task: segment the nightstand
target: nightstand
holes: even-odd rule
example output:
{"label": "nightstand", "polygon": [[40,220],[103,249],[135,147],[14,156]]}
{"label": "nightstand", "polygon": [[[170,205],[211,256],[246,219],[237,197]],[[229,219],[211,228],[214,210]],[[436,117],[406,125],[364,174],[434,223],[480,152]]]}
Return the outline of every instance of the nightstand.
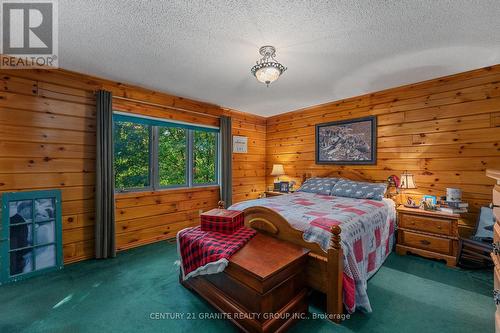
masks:
{"label": "nightstand", "polygon": [[457,261],[458,243],[458,221],[461,215],[445,213],[438,211],[428,211],[421,209],[414,209],[401,206],[397,209],[398,217],[398,225],[396,253],[400,255],[405,255],[409,252],[429,258],[440,259],[445,260],[448,266],[455,266]]}
{"label": "nightstand", "polygon": [[288,194],[294,193],[294,191],[286,192],[270,191],[266,191],[264,192],[266,197],[270,197],[279,196],[283,195]]}

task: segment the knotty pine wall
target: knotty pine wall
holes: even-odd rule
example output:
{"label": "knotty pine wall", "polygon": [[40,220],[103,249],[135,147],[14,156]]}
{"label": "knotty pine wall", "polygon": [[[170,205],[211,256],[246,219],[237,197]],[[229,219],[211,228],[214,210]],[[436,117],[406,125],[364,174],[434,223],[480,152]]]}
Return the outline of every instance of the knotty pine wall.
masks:
{"label": "knotty pine wall", "polygon": [[252,115],[233,112],[233,135],[248,136],[248,153],[244,154],[238,153],[233,153],[233,203],[246,200],[258,198],[265,190],[266,178],[266,119],[261,117],[256,117]]}
{"label": "knotty pine wall", "polygon": [[[467,234],[475,224],[478,208],[491,202],[493,180],[485,176],[486,168],[500,168],[500,65],[490,67],[338,101],[271,117],[267,121],[267,176],[270,173],[273,163],[282,163],[288,177],[300,183],[304,174],[309,173],[316,176],[325,176],[330,172],[346,169],[362,174],[370,179],[380,181],[392,174],[400,175],[405,170],[414,173],[418,189],[410,192],[418,197],[424,194],[444,195],[446,187],[460,187],[463,191],[463,199],[472,206],[471,212],[461,222],[461,231]],[[378,118],[377,164],[372,166],[315,165],[315,125],[319,123],[362,117],[375,114]],[[272,184],[274,178],[266,176],[268,186]]]}
{"label": "knotty pine wall", "polygon": [[[93,257],[94,249],[95,124],[95,104],[94,91],[102,89],[111,90],[115,97],[112,105],[118,110],[201,124],[218,125],[217,116],[224,114],[233,116],[233,133],[249,136],[249,154],[233,155],[233,183],[234,201],[256,197],[264,191],[265,137],[265,118],[225,109],[214,105],[169,95],[90,76],[62,70],[0,70],[0,193],[7,191],[22,191],[59,188],[62,192],[63,228],[63,243],[65,264]],[[121,250],[173,237],[179,229],[199,223],[198,216],[200,211],[215,207],[219,197],[219,187],[195,188],[121,194],[116,194],[116,216],[117,248]],[[136,101],[126,101],[120,98],[132,99]]]}
{"label": "knotty pine wall", "polygon": [[[442,194],[447,186],[458,186],[464,190],[464,198],[472,204],[474,214],[478,207],[490,201],[492,181],[483,174],[487,167],[500,168],[500,65],[327,104],[277,116],[268,119],[208,104],[63,70],[0,70],[0,192],[60,188],[63,194],[63,242],[66,263],[93,257],[95,153],[95,89],[112,90],[115,108],[125,111],[206,124],[217,124],[216,116],[225,114],[233,116],[233,134],[249,137],[249,154],[233,154],[233,202],[257,198],[273,180],[269,175],[273,163],[283,163],[289,177],[300,182],[304,173],[325,175],[334,170],[351,169],[375,180],[382,180],[392,173],[398,174],[407,169],[416,174],[417,194]],[[122,194],[117,195],[117,243],[120,250],[172,237],[180,228],[197,224],[199,210],[214,207],[220,194],[217,187]],[[371,115],[378,114],[378,162],[377,166],[339,167],[314,165],[314,124]],[[472,214],[463,220],[462,229],[473,226],[476,217]],[[137,101],[125,101],[119,97]]]}

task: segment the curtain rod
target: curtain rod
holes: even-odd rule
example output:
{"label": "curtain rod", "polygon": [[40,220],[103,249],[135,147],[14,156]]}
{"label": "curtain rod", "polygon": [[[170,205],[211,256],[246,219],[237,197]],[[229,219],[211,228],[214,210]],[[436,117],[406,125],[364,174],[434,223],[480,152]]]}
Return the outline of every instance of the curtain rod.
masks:
{"label": "curtain rod", "polygon": [[222,117],[210,114],[197,111],[194,111],[176,107],[159,104],[140,100],[125,97],[112,95],[112,98],[114,98],[126,101],[144,104],[163,108],[176,110],[186,112],[198,114],[205,116],[206,116],[219,119]]}

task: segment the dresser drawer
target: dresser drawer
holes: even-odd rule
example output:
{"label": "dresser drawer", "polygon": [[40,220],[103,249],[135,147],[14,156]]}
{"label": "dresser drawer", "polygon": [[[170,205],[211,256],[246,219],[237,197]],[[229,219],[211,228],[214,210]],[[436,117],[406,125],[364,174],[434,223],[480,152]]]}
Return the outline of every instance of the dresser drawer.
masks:
{"label": "dresser drawer", "polygon": [[448,235],[452,236],[452,229],[450,220],[442,219],[434,217],[418,216],[419,215],[402,214],[400,218],[399,226],[403,228],[411,229],[421,231],[439,234]]}
{"label": "dresser drawer", "polygon": [[494,238],[494,242],[500,242],[500,224],[496,223],[495,225],[494,223],[494,235],[493,233]]}
{"label": "dresser drawer", "polygon": [[494,288],[496,289],[500,289],[500,267],[496,266],[495,265],[493,270],[494,274]]}
{"label": "dresser drawer", "polygon": [[[494,226],[493,242],[493,246],[497,245],[500,250],[500,225],[497,223],[495,223]],[[499,270],[500,270],[500,254],[495,254],[495,251],[492,251],[491,256],[496,267],[495,268]]]}
{"label": "dresser drawer", "polygon": [[499,186],[498,184],[494,186],[493,191],[493,203],[496,205],[500,205],[500,184]]}
{"label": "dresser drawer", "polygon": [[436,237],[428,235],[424,235],[407,231],[400,230],[401,234],[399,235],[402,244],[407,246],[426,250],[430,251],[449,255],[453,255],[453,247],[452,240],[444,238]]}
{"label": "dresser drawer", "polygon": [[500,333],[500,312],[497,310],[495,313],[495,331],[496,333]]}
{"label": "dresser drawer", "polygon": [[[493,190],[493,204],[499,206],[500,206],[500,185],[495,185],[494,189]],[[493,212],[498,222],[500,223],[500,207],[495,207],[493,210]]]}
{"label": "dresser drawer", "polygon": [[[495,265],[493,270],[494,278],[494,290],[498,292],[500,292],[500,267],[499,267],[496,265]],[[496,312],[497,314],[500,313],[500,305],[496,305]],[[498,265],[498,262],[497,263]]]}

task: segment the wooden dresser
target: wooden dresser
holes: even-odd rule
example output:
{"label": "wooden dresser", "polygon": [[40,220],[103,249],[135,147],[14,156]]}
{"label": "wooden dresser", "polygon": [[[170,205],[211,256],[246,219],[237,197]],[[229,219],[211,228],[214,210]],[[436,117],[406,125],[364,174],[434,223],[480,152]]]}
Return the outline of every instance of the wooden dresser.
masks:
{"label": "wooden dresser", "polygon": [[494,299],[496,303],[495,322],[495,332],[500,333],[500,170],[487,170],[486,175],[496,180],[496,184],[493,189],[492,200],[493,206],[493,213],[496,219],[496,222],[494,228],[494,250],[491,255],[495,266],[493,271],[494,277]]}
{"label": "wooden dresser", "polygon": [[450,214],[437,211],[426,211],[422,209],[414,209],[401,206],[397,208],[398,216],[398,232],[396,249],[396,253],[403,255],[410,253],[417,254],[428,258],[441,259],[445,260],[448,266],[455,266],[457,262],[458,242],[458,221],[461,215],[455,214]]}
{"label": "wooden dresser", "polygon": [[180,282],[186,287],[195,291],[220,311],[228,315],[227,319],[231,320],[242,332],[284,332],[297,320],[305,318],[308,309],[304,267],[305,267],[309,251],[291,243],[285,242],[259,233],[230,258],[228,267],[221,273],[190,278]]}

